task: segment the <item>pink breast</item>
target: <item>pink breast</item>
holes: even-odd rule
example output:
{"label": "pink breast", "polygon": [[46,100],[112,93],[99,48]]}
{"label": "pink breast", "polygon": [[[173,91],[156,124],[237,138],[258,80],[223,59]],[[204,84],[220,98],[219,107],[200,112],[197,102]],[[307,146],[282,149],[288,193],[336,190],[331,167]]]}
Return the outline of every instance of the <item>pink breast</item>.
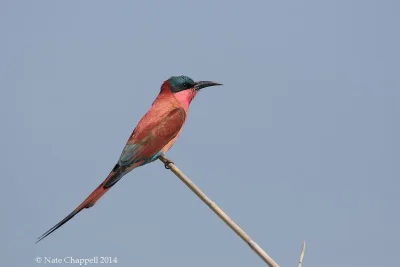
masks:
{"label": "pink breast", "polygon": [[174,94],[175,97],[185,109],[187,111],[191,102],[194,98],[196,95],[198,91],[189,89],[189,90],[180,91],[180,92]]}

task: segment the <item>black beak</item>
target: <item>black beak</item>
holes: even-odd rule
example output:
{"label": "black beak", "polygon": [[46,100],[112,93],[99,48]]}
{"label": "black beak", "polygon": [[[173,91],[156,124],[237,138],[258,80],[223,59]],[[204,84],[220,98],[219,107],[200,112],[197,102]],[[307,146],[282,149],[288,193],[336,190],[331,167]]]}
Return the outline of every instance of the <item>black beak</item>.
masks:
{"label": "black beak", "polygon": [[194,89],[199,90],[203,88],[213,86],[222,85],[222,84],[210,81],[199,81],[195,83],[194,88]]}

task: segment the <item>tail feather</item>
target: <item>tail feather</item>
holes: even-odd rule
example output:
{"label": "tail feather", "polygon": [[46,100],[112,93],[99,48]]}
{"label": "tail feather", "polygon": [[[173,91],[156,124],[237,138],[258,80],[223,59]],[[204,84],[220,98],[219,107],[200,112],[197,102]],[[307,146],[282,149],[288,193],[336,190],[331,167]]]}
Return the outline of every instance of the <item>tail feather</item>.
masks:
{"label": "tail feather", "polygon": [[55,231],[67,222],[84,209],[92,207],[106,192],[122,178],[123,174],[119,170],[118,172],[118,167],[113,169],[113,170],[109,175],[83,202],[72,212],[62,220],[42,235],[38,239],[35,243],[37,243]]}

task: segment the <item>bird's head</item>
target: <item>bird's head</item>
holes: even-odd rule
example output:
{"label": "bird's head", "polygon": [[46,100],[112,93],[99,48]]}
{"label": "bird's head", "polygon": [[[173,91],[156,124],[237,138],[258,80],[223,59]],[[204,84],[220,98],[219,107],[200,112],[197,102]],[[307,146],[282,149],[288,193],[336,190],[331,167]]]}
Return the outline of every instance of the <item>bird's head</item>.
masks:
{"label": "bird's head", "polygon": [[170,88],[171,92],[176,94],[177,93],[187,90],[196,91],[196,92],[203,88],[213,86],[220,85],[222,84],[210,81],[200,81],[196,82],[192,79],[186,76],[173,76],[167,80],[170,86]]}
{"label": "bird's head", "polygon": [[161,88],[161,92],[165,92],[168,91],[172,93],[176,99],[180,102],[186,107],[188,108],[191,102],[199,91],[203,88],[212,86],[221,85],[223,84],[210,81],[198,81],[196,82],[192,79],[186,76],[173,76],[164,82]]}

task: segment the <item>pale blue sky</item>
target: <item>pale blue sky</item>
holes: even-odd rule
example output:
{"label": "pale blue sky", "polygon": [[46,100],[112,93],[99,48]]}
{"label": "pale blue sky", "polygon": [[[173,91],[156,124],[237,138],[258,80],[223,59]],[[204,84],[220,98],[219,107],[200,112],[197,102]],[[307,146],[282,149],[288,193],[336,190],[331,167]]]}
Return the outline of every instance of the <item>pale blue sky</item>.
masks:
{"label": "pale blue sky", "polygon": [[223,83],[224,87],[206,88],[195,100],[191,107],[189,119],[180,138],[168,155],[263,248],[282,266],[296,266],[303,239],[308,243],[304,267],[337,266],[396,266],[400,249],[399,115],[400,25],[398,1],[141,1],[4,1],[0,1],[0,103],[2,127],[0,155],[3,185],[0,196],[2,211],[0,248],[3,266],[36,266],[35,257],[77,257],[110,256],[119,258],[118,266],[263,266],[263,262],[237,236],[158,161],[130,173],[91,209],[86,210],[36,246],[35,239],[73,210],[106,176],[115,163],[128,137],[157,94],[163,81],[173,75],[187,75],[196,80],[213,80]]}

